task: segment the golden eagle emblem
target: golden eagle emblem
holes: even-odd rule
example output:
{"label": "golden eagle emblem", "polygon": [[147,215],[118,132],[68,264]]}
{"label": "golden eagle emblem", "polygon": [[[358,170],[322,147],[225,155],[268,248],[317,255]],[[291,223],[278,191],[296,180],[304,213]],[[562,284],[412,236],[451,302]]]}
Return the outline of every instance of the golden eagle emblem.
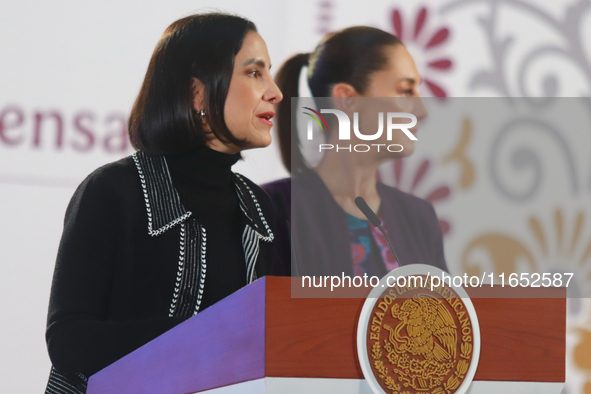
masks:
{"label": "golden eagle emblem", "polygon": [[386,297],[378,299],[372,311],[372,317],[368,331],[367,346],[374,374],[385,392],[395,394],[412,394],[416,393],[435,394],[453,394],[465,378],[471,361],[473,336],[469,316],[462,301],[453,290],[448,288],[445,293],[446,298],[441,294],[429,289],[418,287],[414,288],[388,289]]}
{"label": "golden eagle emblem", "polygon": [[[443,302],[429,295],[419,294],[410,299],[405,300],[400,308],[398,304],[394,304],[391,309],[392,317],[402,321],[393,329],[384,323],[384,328],[391,332],[389,339],[396,352],[401,353],[408,350],[412,355],[422,355],[428,360],[434,359],[439,362],[455,358],[457,341],[456,326],[449,311],[443,306]],[[404,329],[407,333],[406,337],[399,333]],[[433,340],[438,339],[439,343]]]}

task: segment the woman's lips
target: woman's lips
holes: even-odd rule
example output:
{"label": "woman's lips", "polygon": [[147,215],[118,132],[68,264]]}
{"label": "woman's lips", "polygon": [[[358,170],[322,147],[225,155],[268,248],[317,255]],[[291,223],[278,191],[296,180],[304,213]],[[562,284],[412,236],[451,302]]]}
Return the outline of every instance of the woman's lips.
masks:
{"label": "woman's lips", "polygon": [[273,126],[273,122],[271,120],[275,114],[273,111],[268,111],[270,112],[265,112],[257,115],[257,118],[264,124],[269,126]]}

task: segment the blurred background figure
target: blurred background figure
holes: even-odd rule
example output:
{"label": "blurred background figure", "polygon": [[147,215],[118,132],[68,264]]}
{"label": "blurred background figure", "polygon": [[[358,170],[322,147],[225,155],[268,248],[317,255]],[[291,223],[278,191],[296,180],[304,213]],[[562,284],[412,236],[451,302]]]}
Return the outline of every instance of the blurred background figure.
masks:
{"label": "blurred background figure", "polygon": [[[442,237],[435,211],[428,202],[377,181],[379,167],[389,161],[410,155],[414,150],[414,141],[401,131],[385,133],[383,116],[378,127],[378,114],[409,112],[419,120],[427,116],[427,111],[420,98],[419,88],[421,77],[412,58],[403,44],[394,36],[379,29],[367,27],[352,27],[328,35],[311,54],[295,55],[282,65],[276,76],[277,83],[286,97],[299,97],[300,70],[308,65],[307,80],[316,103],[302,99],[295,112],[290,101],[286,100],[277,105],[277,130],[284,164],[292,173],[292,178],[272,182],[262,187],[272,196],[280,195],[291,204],[291,232],[293,236],[293,255],[298,265],[298,274],[313,275],[382,276],[402,264],[423,263],[447,270],[443,250]],[[357,128],[367,135],[381,129],[381,136],[371,143],[384,145],[372,148],[356,135],[346,141],[339,141],[339,124],[327,115],[330,124],[323,128],[325,144],[334,147],[325,151],[318,163],[311,169],[300,149],[296,120],[301,108],[310,109],[314,104],[318,108],[336,108],[350,119],[358,118]],[[381,218],[395,248],[396,256],[391,251],[387,241],[378,228],[371,225],[356,205],[355,198],[362,196],[370,207]],[[289,242],[278,236],[280,245],[275,263],[285,270],[290,268]],[[358,144],[365,144],[369,151],[350,149]],[[338,151],[335,147],[348,143],[349,150]],[[414,135],[419,128],[415,126],[409,130]],[[286,226],[278,226],[279,236]]]}

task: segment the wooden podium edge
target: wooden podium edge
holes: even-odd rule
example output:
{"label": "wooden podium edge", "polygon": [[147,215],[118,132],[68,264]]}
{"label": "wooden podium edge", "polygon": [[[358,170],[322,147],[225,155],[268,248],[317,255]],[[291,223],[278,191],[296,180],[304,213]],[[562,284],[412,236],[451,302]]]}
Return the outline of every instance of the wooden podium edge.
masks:
{"label": "wooden podium edge", "polygon": [[[278,377],[364,379],[358,361],[355,341],[358,318],[365,298],[292,298],[290,278],[268,277],[266,297],[265,377]],[[502,381],[565,382],[566,292],[563,298],[556,297],[556,291],[552,288],[550,298],[471,298],[480,322],[481,340],[480,362],[473,380]]]}

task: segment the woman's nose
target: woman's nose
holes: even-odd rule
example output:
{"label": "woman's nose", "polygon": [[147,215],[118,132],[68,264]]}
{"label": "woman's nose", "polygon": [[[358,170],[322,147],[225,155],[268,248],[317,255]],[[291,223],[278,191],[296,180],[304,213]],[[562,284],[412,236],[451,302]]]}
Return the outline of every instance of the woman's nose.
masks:
{"label": "woman's nose", "polygon": [[282,101],[283,97],[283,95],[276,83],[271,79],[271,83],[265,95],[264,99],[269,102],[273,104],[276,104]]}
{"label": "woman's nose", "polygon": [[428,115],[428,111],[426,106],[422,98],[420,96],[412,99],[414,102],[412,107],[413,107],[412,113],[418,118],[416,119],[421,119],[427,117]]}

